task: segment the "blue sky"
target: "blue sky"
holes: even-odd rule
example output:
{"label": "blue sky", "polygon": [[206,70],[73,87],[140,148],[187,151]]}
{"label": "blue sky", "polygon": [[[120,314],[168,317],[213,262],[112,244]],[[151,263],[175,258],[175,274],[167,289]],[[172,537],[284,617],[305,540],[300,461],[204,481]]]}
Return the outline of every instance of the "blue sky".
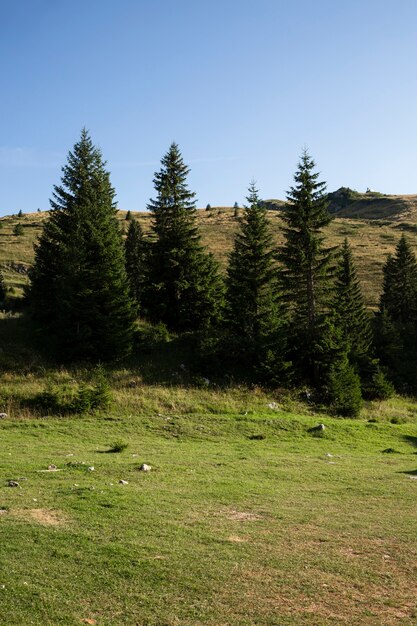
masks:
{"label": "blue sky", "polygon": [[299,0],[81,0],[0,0],[0,215],[48,208],[53,185],[59,183],[62,167],[83,126],[87,127],[108,163],[121,209],[143,210],[153,193],[152,177],[171,142],[176,140],[191,171],[188,184],[197,194],[198,206],[242,203],[250,180],[256,179],[262,198],[283,198],[291,183],[301,150],[307,145],[331,191],[344,184],[362,191],[369,187],[385,193],[417,193],[417,2],[413,0]]}

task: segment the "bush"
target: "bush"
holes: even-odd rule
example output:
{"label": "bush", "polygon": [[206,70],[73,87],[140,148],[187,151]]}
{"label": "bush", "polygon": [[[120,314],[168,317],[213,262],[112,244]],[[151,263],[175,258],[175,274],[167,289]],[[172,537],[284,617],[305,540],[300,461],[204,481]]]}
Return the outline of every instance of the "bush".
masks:
{"label": "bush", "polygon": [[359,377],[346,357],[331,368],[328,379],[327,393],[332,409],[339,415],[346,417],[358,417],[362,404],[361,386]]}
{"label": "bush", "polygon": [[24,228],[22,224],[19,223],[14,226],[13,233],[16,236],[20,236],[24,234]]}
{"label": "bush", "polygon": [[93,373],[91,383],[82,382],[75,387],[67,385],[55,386],[49,381],[45,390],[35,396],[29,404],[33,408],[59,415],[73,413],[78,414],[85,413],[108,408],[111,402],[111,391],[104,370],[101,366],[97,366]]}
{"label": "bush", "polygon": [[388,380],[377,359],[365,358],[358,364],[361,378],[361,382],[362,396],[368,400],[385,400],[393,396],[395,391],[392,383]]}
{"label": "bush", "polygon": [[106,452],[111,453],[119,453],[123,451],[128,447],[128,443],[118,440],[111,444],[110,445],[110,449]]}

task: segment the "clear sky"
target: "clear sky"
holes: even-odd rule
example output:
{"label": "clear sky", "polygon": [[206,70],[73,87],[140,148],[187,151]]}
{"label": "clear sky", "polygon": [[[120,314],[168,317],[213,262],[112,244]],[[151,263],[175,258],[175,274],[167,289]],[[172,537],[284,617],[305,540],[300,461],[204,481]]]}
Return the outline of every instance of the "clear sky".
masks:
{"label": "clear sky", "polygon": [[108,162],[120,209],[143,210],[153,193],[152,178],[171,142],[176,140],[191,171],[188,184],[197,194],[198,206],[242,203],[250,180],[256,179],[262,198],[283,198],[291,183],[301,150],[307,145],[331,191],[343,185],[364,191],[367,187],[386,193],[417,193],[417,0],[154,0],[0,0],[0,215],[48,208],[53,185],[60,182],[61,167],[84,125]]}

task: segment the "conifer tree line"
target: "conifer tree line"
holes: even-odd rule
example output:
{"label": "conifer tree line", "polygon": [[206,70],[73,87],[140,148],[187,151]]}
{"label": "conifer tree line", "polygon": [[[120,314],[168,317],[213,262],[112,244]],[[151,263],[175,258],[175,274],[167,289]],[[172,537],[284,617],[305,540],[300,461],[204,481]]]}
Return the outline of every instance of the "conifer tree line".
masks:
{"label": "conifer tree line", "polygon": [[316,398],[335,407],[340,414],[353,415],[359,411],[362,398],[384,398],[392,393],[392,382],[400,391],[417,392],[417,261],[405,236],[401,237],[394,255],[388,258],[383,269],[384,279],[379,311],[373,316],[366,310],[348,240],[339,248],[327,247],[324,232],[331,219],[327,207],[325,183],[320,181],[313,159],[304,150],[282,211],[284,243],[278,250],[274,248],[265,207],[254,182],[249,186],[246,204],[238,216],[239,226],[224,278],[217,263],[202,244],[196,221],[195,195],[186,185],[189,172],[177,144],[171,145],[154,177],[155,193],[147,207],[152,217],[151,233],[146,236],[130,211],[127,215],[128,231],[125,239],[116,216],[115,193],[100,150],[95,147],[87,131],[83,130],[63,169],[62,182],[54,188],[51,211],[35,249],[35,261],[30,275],[29,302],[39,332],[60,360],[109,361],[126,357],[133,349],[138,317],[153,324],[164,324],[170,332],[192,336],[196,367],[220,376],[270,385],[288,385],[308,389]]}

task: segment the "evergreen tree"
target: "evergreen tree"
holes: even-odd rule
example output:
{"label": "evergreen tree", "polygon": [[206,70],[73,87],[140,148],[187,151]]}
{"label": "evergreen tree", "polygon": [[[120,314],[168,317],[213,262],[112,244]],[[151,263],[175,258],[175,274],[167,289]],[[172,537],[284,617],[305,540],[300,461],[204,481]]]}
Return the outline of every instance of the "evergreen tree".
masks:
{"label": "evergreen tree", "polygon": [[393,322],[403,325],[407,325],[417,321],[417,260],[411,249],[410,245],[405,235],[402,235],[397,245],[395,255],[389,256],[383,269],[384,278],[383,281],[383,291],[380,301],[380,310],[386,310]]}
{"label": "evergreen tree", "polygon": [[22,224],[21,223],[17,223],[14,227],[13,230],[13,234],[16,236],[22,236],[24,233],[24,228]]}
{"label": "evergreen tree", "polygon": [[404,234],[398,242],[394,256],[389,255],[383,269],[383,292],[380,299],[380,308],[376,323],[376,332],[378,349],[382,361],[389,367],[392,378],[399,387],[406,385],[407,389],[417,390],[417,261]]}
{"label": "evergreen tree", "polygon": [[240,230],[235,237],[234,246],[229,258],[226,283],[227,325],[236,338],[235,345],[235,357],[248,373],[257,375],[264,379],[277,381],[277,377],[283,379],[285,367],[283,360],[283,347],[278,306],[276,271],[272,241],[266,210],[260,201],[255,183],[250,184],[247,198],[248,206],[244,207]]}
{"label": "evergreen tree", "polygon": [[202,246],[196,223],[195,194],[188,190],[186,179],[190,169],[184,164],[178,145],[173,143],[161,162],[161,170],[155,174],[154,183],[157,194],[155,199],[150,201],[148,208],[152,213],[154,219],[152,229],[154,240],[151,246],[149,264],[149,280],[146,295],[146,307],[151,320],[164,322],[170,329],[177,331],[195,330],[208,327],[219,317],[222,304],[223,284],[218,273],[218,268],[212,256],[206,252]]}
{"label": "evergreen tree", "polygon": [[133,219],[130,223],[128,233],[125,242],[126,270],[130,286],[130,292],[133,299],[136,304],[138,312],[140,309],[143,296],[144,286],[146,282],[146,275],[147,243],[144,238],[142,229],[139,223]]}
{"label": "evergreen tree", "polygon": [[336,269],[336,277],[334,306],[343,335],[349,346],[350,357],[353,362],[362,356],[368,354],[371,347],[372,339],[372,332],[370,322],[370,318],[365,306],[359,282],[353,260],[352,252],[347,239],[345,239],[342,247],[338,265]]}
{"label": "evergreen tree", "polygon": [[343,352],[340,335],[336,330],[330,315],[329,307],[334,287],[334,250],[324,247],[322,229],[330,223],[331,218],[328,212],[325,190],[325,183],[318,181],[319,174],[314,171],[315,163],[305,150],[294,177],[295,184],[287,194],[287,203],[282,215],[285,224],[284,231],[285,241],[277,256],[281,264],[280,276],[284,301],[287,305],[290,313],[290,320],[288,330],[291,347],[289,356],[301,377],[316,386],[322,384],[325,373],[338,353]]}
{"label": "evergreen tree", "polygon": [[112,360],[127,354],[131,349],[133,316],[125,267],[121,234],[116,217],[113,188],[100,151],[94,147],[87,131],[83,129],[80,140],[69,154],[67,163],[64,167],[61,185],[55,186],[51,204],[52,210],[35,249],[35,260],[31,275],[30,297],[33,314],[46,338],[52,340],[57,354],[66,359]]}
{"label": "evergreen tree", "polygon": [[235,333],[255,344],[267,333],[276,322],[276,302],[277,298],[276,275],[273,256],[272,239],[265,210],[259,203],[258,191],[253,183],[249,186],[248,205],[245,207],[240,229],[235,238],[234,247],[229,257],[226,286],[227,290],[227,312],[228,323]]}

